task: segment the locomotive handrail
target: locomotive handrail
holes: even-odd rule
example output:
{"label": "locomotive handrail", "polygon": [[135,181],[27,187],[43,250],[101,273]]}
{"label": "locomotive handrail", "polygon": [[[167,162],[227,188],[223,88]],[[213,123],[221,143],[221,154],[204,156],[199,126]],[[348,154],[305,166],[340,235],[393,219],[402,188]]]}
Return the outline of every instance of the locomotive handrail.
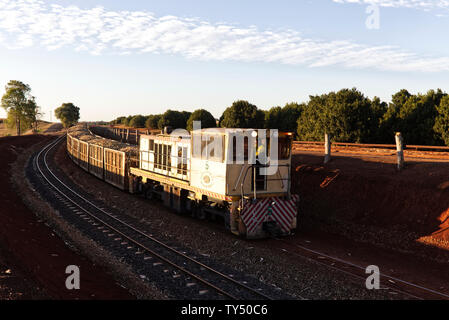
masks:
{"label": "locomotive handrail", "polygon": [[234,187],[233,190],[234,192],[237,188],[239,180],[240,181],[244,168],[242,165],[238,178],[237,179]]}
{"label": "locomotive handrail", "polygon": [[243,201],[244,199],[244,183],[246,180],[247,173],[249,168],[252,168],[252,165],[246,168],[245,174],[243,178],[243,180],[241,184],[241,208],[243,212],[245,202]]}
{"label": "locomotive handrail", "polygon": [[[250,168],[254,170],[254,169],[258,168],[269,167],[269,165],[259,164],[250,164],[246,169],[245,174],[241,183],[241,189],[242,207],[242,211],[244,206],[243,199],[245,198],[244,187],[244,183],[245,183],[248,171]],[[288,173],[287,179],[271,179],[267,178],[266,181],[282,181],[286,180],[289,182],[291,181],[290,170],[290,165],[288,164],[279,164],[276,166],[281,167],[287,167],[289,172]],[[254,184],[254,195],[253,199],[257,201],[257,187],[255,182]],[[287,194],[289,198],[290,196],[290,184],[289,184],[287,190]],[[254,177],[256,176],[254,173]]]}
{"label": "locomotive handrail", "polygon": [[[154,165],[155,169],[165,171],[169,174],[158,173],[160,174],[182,180],[189,180],[190,176],[189,173],[189,169],[188,162],[184,162],[184,158],[170,154],[159,153],[154,151],[139,150],[140,161],[141,163],[152,164]],[[170,160],[170,165],[161,163],[157,163],[156,161],[142,160],[142,154],[147,154],[149,160],[149,155],[153,153],[155,160],[159,156],[166,159],[165,163],[169,163],[168,159],[173,157],[174,158],[182,159],[181,163],[178,163],[177,166],[173,166]],[[174,169],[176,173],[182,176],[182,179],[172,175],[169,173]],[[180,169],[179,164],[182,164]],[[142,168],[141,164],[139,168]],[[156,168],[159,166],[161,168]],[[159,172],[154,171],[157,173]]]}

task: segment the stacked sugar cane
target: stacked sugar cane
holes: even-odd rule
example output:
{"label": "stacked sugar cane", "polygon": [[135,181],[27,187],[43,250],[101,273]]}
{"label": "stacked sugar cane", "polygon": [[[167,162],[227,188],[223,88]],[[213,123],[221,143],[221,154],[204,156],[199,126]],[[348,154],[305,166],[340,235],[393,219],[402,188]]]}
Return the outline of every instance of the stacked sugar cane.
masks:
{"label": "stacked sugar cane", "polygon": [[117,141],[100,137],[92,134],[89,130],[85,124],[79,124],[70,128],[68,131],[69,135],[74,138],[78,139],[82,141],[89,142],[89,144],[92,144],[115,150],[121,151],[131,155],[134,154],[138,154],[138,146],[135,146]]}

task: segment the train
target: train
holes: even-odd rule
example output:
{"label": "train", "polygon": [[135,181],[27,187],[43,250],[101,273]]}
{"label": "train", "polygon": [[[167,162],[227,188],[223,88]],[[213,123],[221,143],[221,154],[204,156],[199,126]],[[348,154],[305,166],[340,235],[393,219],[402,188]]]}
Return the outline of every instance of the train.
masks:
{"label": "train", "polygon": [[[188,213],[199,219],[215,218],[220,217],[226,228],[235,235],[253,239],[290,235],[296,229],[299,211],[299,195],[291,193],[291,159],[293,135],[275,130],[259,129],[215,128],[189,131],[165,129],[158,134],[138,134],[136,152],[127,152],[116,150],[78,139],[67,133],[67,151],[72,160],[82,168],[99,178],[129,193],[138,194],[152,200],[160,199],[165,206],[179,213]],[[115,128],[103,127],[99,128],[91,127],[92,131],[105,133],[105,131],[114,132]]]}

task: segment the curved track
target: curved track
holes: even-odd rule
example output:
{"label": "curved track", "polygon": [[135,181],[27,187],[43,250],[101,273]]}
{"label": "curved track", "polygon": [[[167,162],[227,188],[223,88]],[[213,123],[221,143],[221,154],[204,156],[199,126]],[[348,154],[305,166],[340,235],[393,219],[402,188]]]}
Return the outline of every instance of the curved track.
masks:
{"label": "curved track", "polygon": [[95,226],[109,237],[125,245],[131,244],[133,248],[138,248],[136,255],[142,255],[145,262],[151,262],[153,266],[160,266],[160,272],[171,275],[173,279],[177,279],[177,283],[182,283],[187,288],[195,287],[188,290],[187,298],[193,298],[230,299],[235,300],[244,299],[249,300],[274,299],[260,289],[255,289],[242,282],[233,279],[231,275],[224,274],[176,249],[165,244],[151,235],[145,233],[111,213],[93,203],[74,190],[60,179],[51,169],[47,161],[48,153],[66,137],[62,136],[44,147],[34,158],[34,166],[55,194],[56,198],[73,211],[81,218]]}

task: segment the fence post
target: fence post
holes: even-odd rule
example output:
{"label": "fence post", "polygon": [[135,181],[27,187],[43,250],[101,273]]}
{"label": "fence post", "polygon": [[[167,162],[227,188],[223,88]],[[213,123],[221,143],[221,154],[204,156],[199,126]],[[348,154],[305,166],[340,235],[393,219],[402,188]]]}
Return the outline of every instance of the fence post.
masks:
{"label": "fence post", "polygon": [[328,163],[330,161],[331,157],[331,145],[329,133],[328,135],[326,132],[325,137],[325,151],[324,164]]}
{"label": "fence post", "polygon": [[403,169],[404,163],[403,143],[403,139],[401,134],[400,132],[396,132],[395,136],[397,152],[397,166],[398,170],[399,170]]}

